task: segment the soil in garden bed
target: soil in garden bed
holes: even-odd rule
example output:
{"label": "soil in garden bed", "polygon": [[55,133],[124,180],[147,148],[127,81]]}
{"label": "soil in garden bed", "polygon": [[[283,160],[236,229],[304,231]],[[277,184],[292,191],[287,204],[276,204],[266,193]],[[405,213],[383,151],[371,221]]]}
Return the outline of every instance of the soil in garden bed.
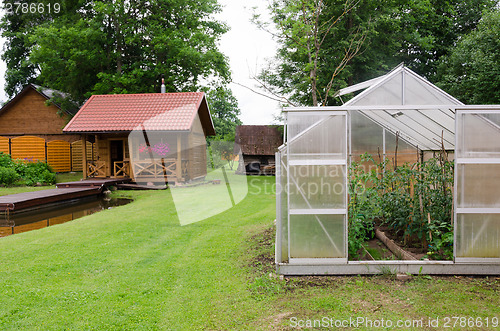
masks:
{"label": "soil in garden bed", "polygon": [[358,252],[359,260],[363,261],[378,260],[393,260],[397,259],[392,253],[386,246],[383,242],[376,238],[366,241],[366,252],[363,248]]}
{"label": "soil in garden bed", "polygon": [[376,227],[386,235],[390,239],[396,244],[407,252],[414,256],[417,260],[421,260],[427,253],[427,248],[423,248],[420,243],[410,243],[407,245],[405,245],[403,236],[398,236],[394,230],[385,225],[380,224],[376,224]]}

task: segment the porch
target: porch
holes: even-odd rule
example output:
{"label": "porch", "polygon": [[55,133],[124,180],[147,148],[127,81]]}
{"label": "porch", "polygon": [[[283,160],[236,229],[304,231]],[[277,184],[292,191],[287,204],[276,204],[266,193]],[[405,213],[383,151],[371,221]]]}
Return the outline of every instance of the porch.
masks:
{"label": "porch", "polygon": [[[117,161],[112,162],[111,168],[109,162],[98,160],[87,160],[86,175],[87,178],[108,178],[107,169],[111,169],[111,173],[109,177],[116,178],[131,178],[135,181],[171,181],[182,182],[188,179],[189,160],[178,160],[174,158],[166,158],[158,160],[137,160],[133,161],[129,160]],[[180,168],[180,172],[176,171]]]}

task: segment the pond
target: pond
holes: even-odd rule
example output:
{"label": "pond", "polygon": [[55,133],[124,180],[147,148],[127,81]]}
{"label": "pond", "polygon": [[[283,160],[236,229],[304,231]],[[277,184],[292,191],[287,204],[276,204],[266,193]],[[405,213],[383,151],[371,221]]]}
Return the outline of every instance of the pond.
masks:
{"label": "pond", "polygon": [[56,204],[52,204],[43,208],[39,208],[35,210],[24,211],[5,213],[0,213],[0,237],[25,232],[63,223],[107,209],[127,204],[133,201],[132,199],[118,198],[111,199],[104,197],[92,197],[88,198],[71,200]]}

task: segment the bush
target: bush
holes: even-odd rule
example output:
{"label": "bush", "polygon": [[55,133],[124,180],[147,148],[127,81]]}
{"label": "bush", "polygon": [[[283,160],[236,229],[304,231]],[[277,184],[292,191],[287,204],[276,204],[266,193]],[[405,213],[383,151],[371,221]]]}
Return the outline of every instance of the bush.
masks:
{"label": "bush", "polygon": [[7,185],[12,185],[21,179],[21,184],[30,186],[35,185],[38,183],[51,185],[55,183],[56,177],[50,165],[39,161],[37,162],[27,162],[23,160],[19,160],[13,161],[10,155],[0,152],[0,184]]}
{"label": "bush", "polygon": [[2,152],[0,152],[0,167],[2,167],[9,168],[14,166],[14,162],[9,154],[6,154]]}
{"label": "bush", "polygon": [[47,164],[42,162],[30,163],[26,163],[19,161],[25,165],[18,164],[18,172],[22,176],[24,180],[26,185],[30,186],[34,185],[38,183],[45,184],[55,184],[55,175],[52,171],[51,167]]}
{"label": "bush", "polygon": [[15,183],[20,177],[16,171],[12,168],[4,167],[5,166],[0,166],[0,184],[4,185],[9,186]]}

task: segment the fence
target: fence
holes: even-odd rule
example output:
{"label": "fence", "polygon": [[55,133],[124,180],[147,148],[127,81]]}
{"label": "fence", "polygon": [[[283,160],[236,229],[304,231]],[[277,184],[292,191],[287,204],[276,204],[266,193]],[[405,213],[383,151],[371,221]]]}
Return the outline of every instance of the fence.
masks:
{"label": "fence", "polygon": [[[43,138],[34,136],[22,136],[13,138],[4,137],[0,137],[0,152],[6,153],[11,155],[12,159],[22,159],[31,162],[39,161],[48,163],[52,167],[54,171],[58,172],[83,171],[82,159],[83,155],[82,141],[76,141],[72,143],[65,141],[58,140],[47,142]],[[93,143],[87,142],[87,159],[91,161],[94,148]]]}

